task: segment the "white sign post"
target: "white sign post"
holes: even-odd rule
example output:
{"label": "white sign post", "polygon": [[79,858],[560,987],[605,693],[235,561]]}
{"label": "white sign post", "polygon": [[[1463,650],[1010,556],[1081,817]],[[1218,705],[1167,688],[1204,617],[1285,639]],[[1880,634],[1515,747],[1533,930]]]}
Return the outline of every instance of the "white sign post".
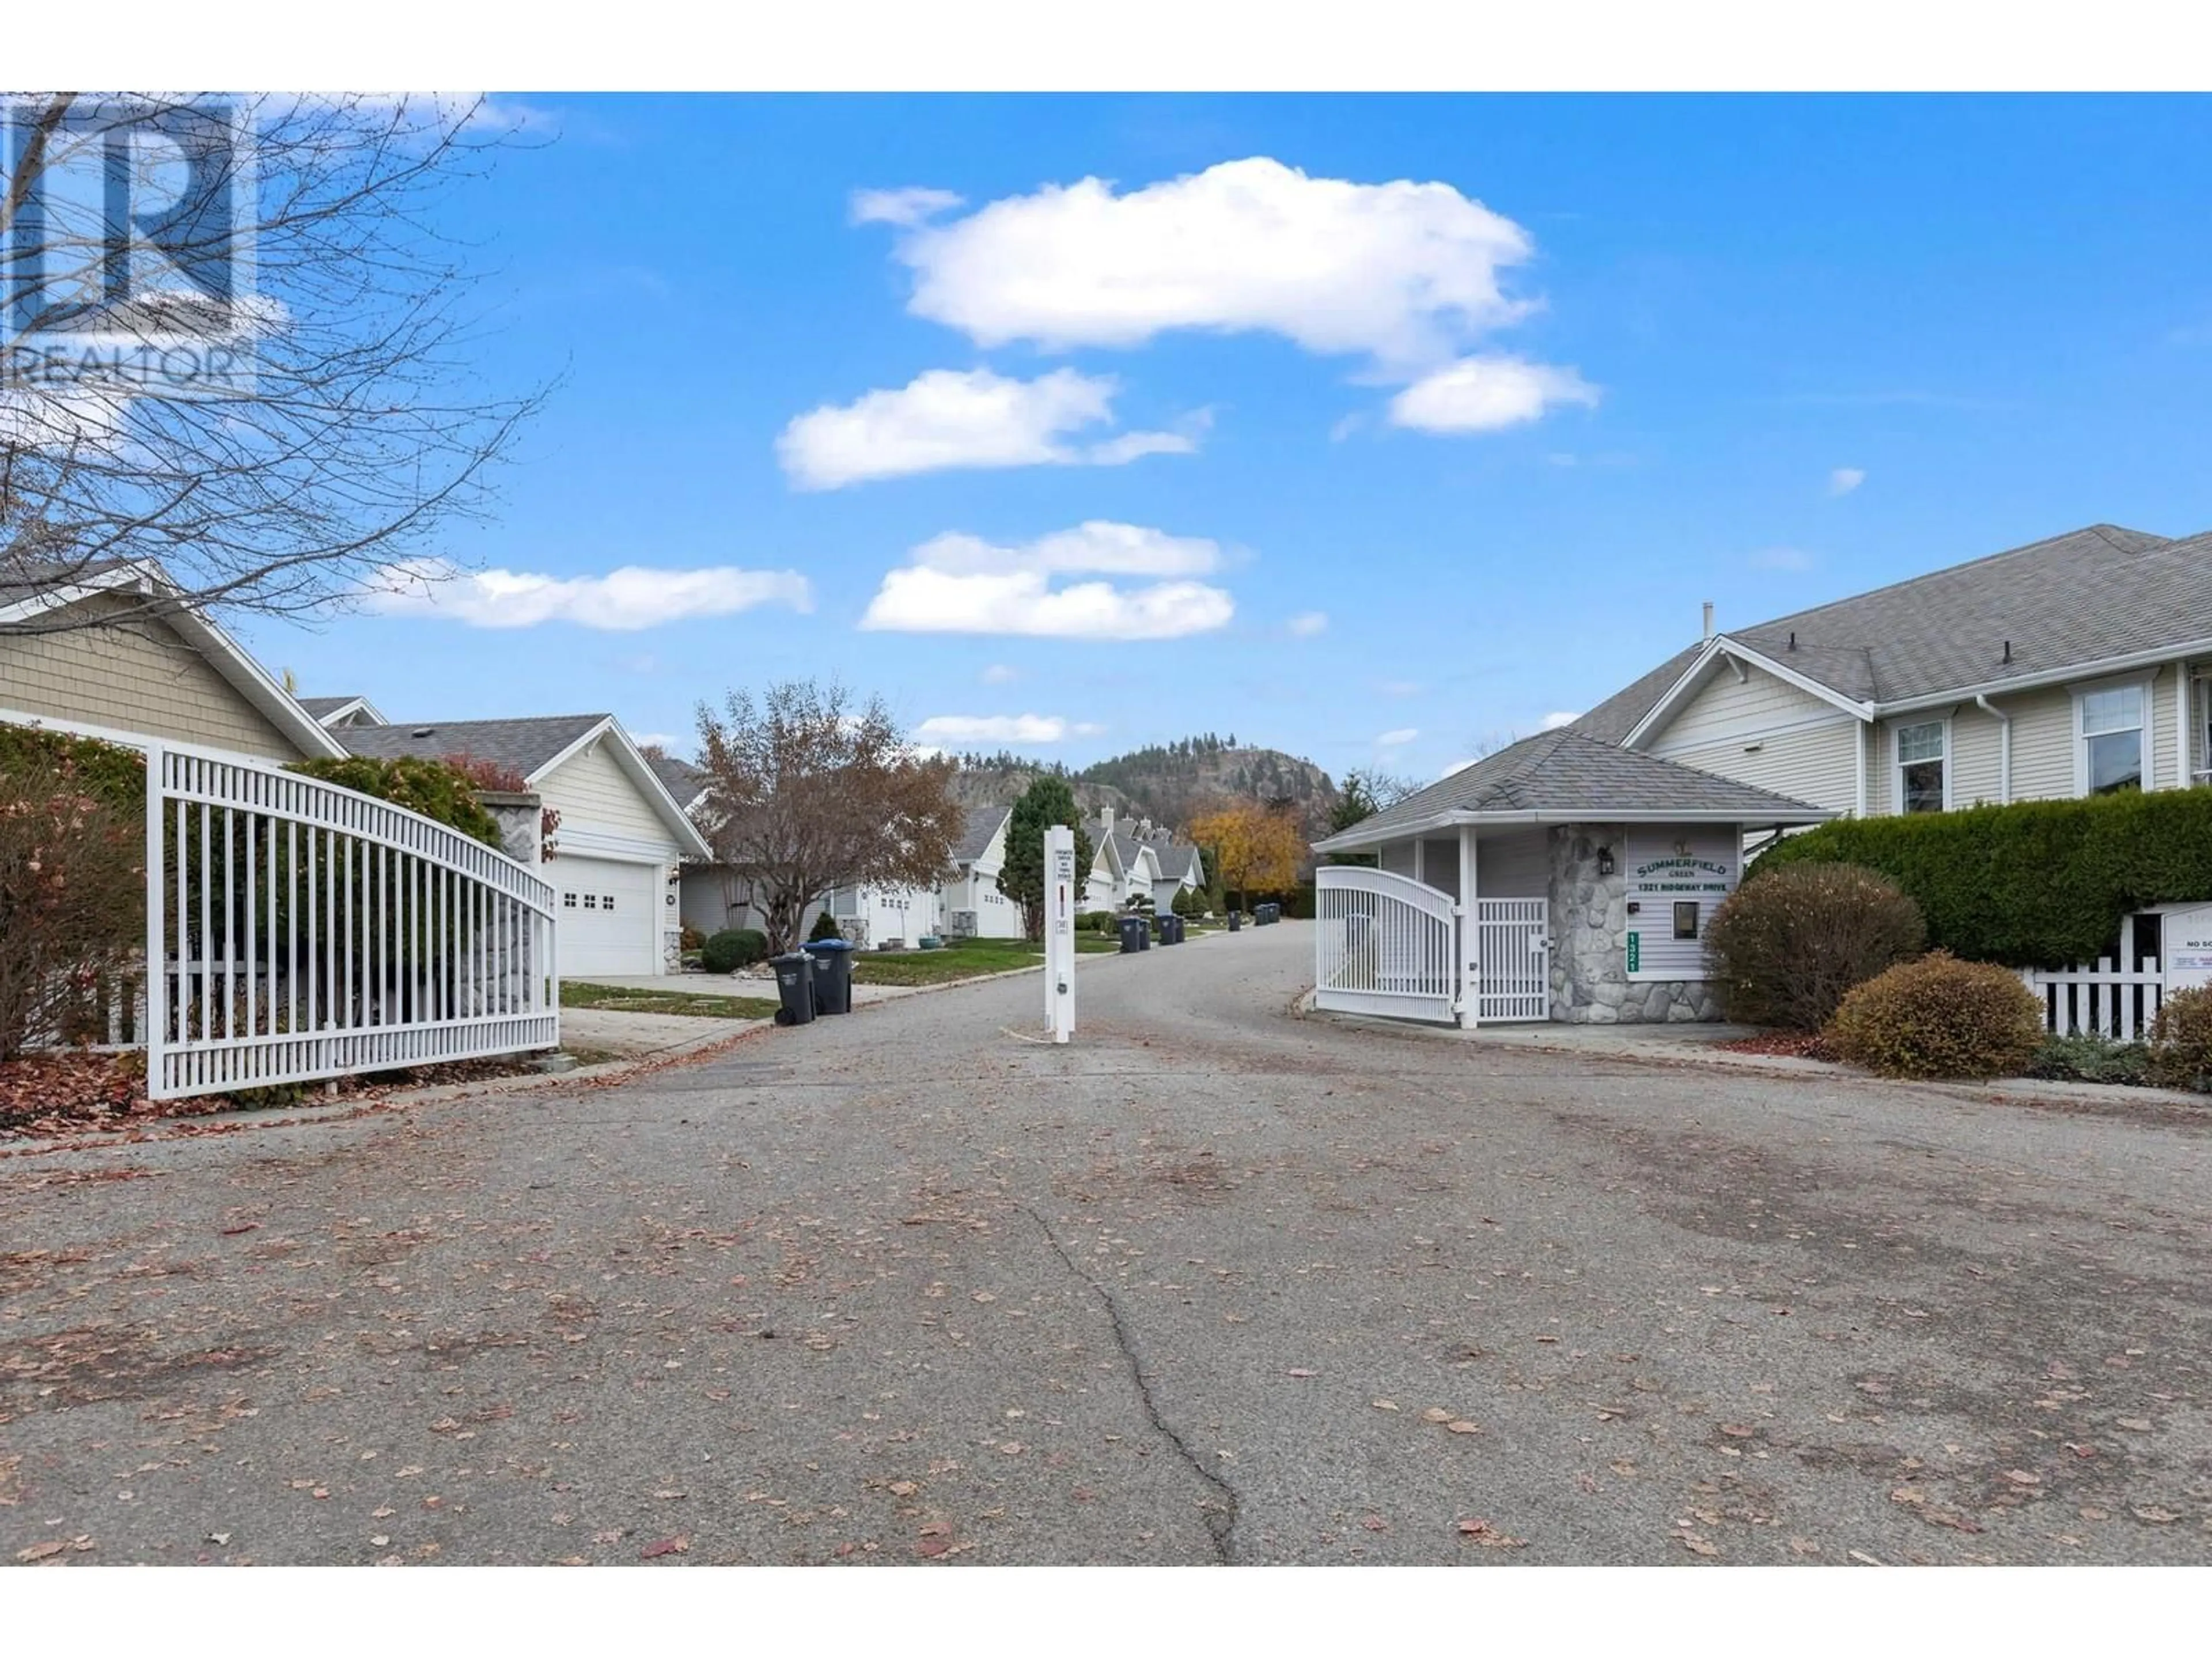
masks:
{"label": "white sign post", "polygon": [[1046,1011],[1053,1042],[1066,1043],[1074,1028],[1075,912],[1077,884],[1073,830],[1067,826],[1054,825],[1045,830],[1043,843],[1045,874]]}

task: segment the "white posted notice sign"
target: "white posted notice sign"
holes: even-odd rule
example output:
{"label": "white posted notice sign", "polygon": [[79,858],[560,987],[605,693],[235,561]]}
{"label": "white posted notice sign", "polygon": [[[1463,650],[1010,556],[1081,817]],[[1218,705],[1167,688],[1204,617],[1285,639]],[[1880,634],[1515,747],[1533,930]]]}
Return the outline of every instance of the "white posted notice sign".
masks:
{"label": "white posted notice sign", "polygon": [[1068,1042],[1074,1027],[1075,908],[1078,893],[1073,830],[1067,826],[1052,825],[1044,833],[1045,892],[1046,1006],[1048,1028],[1054,1043]]}

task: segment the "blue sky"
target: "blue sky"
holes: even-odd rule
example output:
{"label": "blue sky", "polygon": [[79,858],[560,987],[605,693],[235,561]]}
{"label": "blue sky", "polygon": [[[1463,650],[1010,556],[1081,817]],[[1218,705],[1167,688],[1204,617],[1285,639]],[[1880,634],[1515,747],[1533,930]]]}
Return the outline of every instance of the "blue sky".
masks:
{"label": "blue sky", "polygon": [[1540,97],[553,98],[529,95],[529,148],[453,201],[453,222],[494,263],[483,371],[504,387],[562,379],[505,476],[495,514],[435,551],[465,568],[527,577],[515,599],[489,579],[443,586],[437,607],[241,630],[309,692],[364,692],[399,720],[602,710],[685,748],[696,701],[799,673],[837,675],[946,747],[1016,745],[1072,763],[1206,728],[1310,755],[1334,774],[1366,763],[1428,778],[1486,742],[1589,706],[1695,636],[1701,599],[1737,625],[2104,519],[2171,535],[2212,527],[2203,392],[2212,362],[2212,103],[2184,99]]}

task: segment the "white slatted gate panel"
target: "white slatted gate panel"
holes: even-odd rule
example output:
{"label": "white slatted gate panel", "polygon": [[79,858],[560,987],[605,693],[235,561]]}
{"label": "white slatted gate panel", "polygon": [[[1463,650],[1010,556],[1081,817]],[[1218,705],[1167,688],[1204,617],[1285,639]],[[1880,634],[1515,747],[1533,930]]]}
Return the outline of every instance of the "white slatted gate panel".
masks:
{"label": "white slatted gate panel", "polygon": [[1451,896],[1405,877],[1364,866],[1323,866],[1316,871],[1316,1004],[1322,1009],[1449,1023],[1455,1019],[1458,985],[1455,906]]}
{"label": "white slatted gate panel", "polygon": [[1548,901],[1545,898],[1477,898],[1479,979],[1477,1001],[1478,1023],[1548,1020],[1549,1017]]}
{"label": "white slatted gate panel", "polygon": [[434,820],[331,783],[186,749],[154,744],[148,752],[148,961],[146,1040],[149,1091],[155,1099],[217,1092],[555,1047],[559,1038],[553,890],[528,867]]}
{"label": "white slatted gate panel", "polygon": [[2144,1041],[2163,1001],[2163,976],[2157,960],[2148,960],[2137,969],[2125,969],[2108,958],[2101,958],[2093,966],[2051,970],[2022,970],[2021,978],[2043,1005],[2046,1030],[2054,1035],[2094,1034],[2124,1041]]}

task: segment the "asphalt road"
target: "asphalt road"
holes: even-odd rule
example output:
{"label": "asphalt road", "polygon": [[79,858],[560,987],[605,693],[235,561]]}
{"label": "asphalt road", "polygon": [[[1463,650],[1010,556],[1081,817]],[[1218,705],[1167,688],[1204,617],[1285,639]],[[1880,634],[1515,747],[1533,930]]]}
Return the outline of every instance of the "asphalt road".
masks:
{"label": "asphalt road", "polygon": [[1956,1093],[1577,1057],[1292,1018],[1310,937],[1290,925],[1081,965],[1078,1042],[1039,1046],[1036,982],[999,981],[746,1039],[725,1058],[635,1080],[58,1158],[0,1159],[0,1548],[85,1561],[448,1562],[2203,1562],[2212,1559],[2212,1113],[2001,1105]]}

